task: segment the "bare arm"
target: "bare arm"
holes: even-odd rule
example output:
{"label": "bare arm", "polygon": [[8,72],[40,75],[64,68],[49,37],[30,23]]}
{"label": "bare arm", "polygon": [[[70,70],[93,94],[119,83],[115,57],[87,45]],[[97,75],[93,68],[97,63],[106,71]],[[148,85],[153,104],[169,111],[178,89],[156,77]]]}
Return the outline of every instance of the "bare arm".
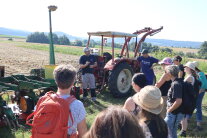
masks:
{"label": "bare arm", "polygon": [[166,78],[167,76],[168,78],[168,73],[167,75],[166,73],[162,75],[160,79],[155,85],[158,89],[159,88],[167,81]]}
{"label": "bare arm", "polygon": [[78,134],[78,138],[82,138],[85,134],[87,131],[86,119],[82,120],[77,126]]}
{"label": "bare arm", "polygon": [[129,110],[127,111],[132,112],[135,108],[135,104],[132,98],[131,97],[127,99],[123,107],[123,108]]}
{"label": "bare arm", "polygon": [[178,78],[182,78],[183,76],[183,71],[179,71]]}
{"label": "bare arm", "polygon": [[91,62],[86,62],[86,64],[80,64],[80,68],[86,68],[90,63]]}
{"label": "bare arm", "polygon": [[192,77],[189,77],[185,80],[188,82],[192,83],[193,81]]}
{"label": "bare arm", "polygon": [[94,65],[90,65],[90,68],[94,68],[97,67],[97,62],[95,62]]}
{"label": "bare arm", "polygon": [[182,103],[182,99],[181,98],[177,98],[175,102],[173,104],[167,111],[167,112],[171,112],[178,108]]}

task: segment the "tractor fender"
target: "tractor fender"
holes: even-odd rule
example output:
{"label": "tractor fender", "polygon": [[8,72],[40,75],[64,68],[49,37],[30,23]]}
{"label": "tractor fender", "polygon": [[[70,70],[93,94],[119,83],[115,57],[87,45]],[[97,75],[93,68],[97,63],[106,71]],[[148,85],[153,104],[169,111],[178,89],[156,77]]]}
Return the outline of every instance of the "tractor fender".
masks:
{"label": "tractor fender", "polygon": [[131,59],[126,59],[122,58],[124,59],[119,58],[115,58],[113,63],[112,64],[112,59],[108,61],[104,67],[104,70],[109,70],[110,71],[114,69],[115,67],[121,63],[125,62],[129,64],[131,64],[133,60]]}

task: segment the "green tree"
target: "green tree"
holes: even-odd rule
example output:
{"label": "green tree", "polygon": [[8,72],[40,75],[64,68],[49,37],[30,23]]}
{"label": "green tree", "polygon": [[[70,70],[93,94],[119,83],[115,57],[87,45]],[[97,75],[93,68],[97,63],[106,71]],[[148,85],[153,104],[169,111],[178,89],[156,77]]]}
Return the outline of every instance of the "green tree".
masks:
{"label": "green tree", "polygon": [[172,53],[173,50],[169,48],[161,48],[161,52],[165,52]]}
{"label": "green tree", "polygon": [[196,58],[196,54],[192,52],[187,52],[186,55],[188,58]]}
{"label": "green tree", "polygon": [[129,50],[134,51],[135,49],[135,42],[131,42],[129,45]]}
{"label": "green tree", "polygon": [[143,49],[147,49],[148,51],[149,47],[148,49],[148,44],[145,42],[144,42],[141,44],[142,48]]}
{"label": "green tree", "polygon": [[88,41],[89,40],[85,39],[83,41],[83,45],[87,45]]}
{"label": "green tree", "polygon": [[81,40],[76,40],[75,42],[75,46],[83,46],[83,44]]}
{"label": "green tree", "polygon": [[[59,44],[59,39],[57,35],[58,34],[52,33],[53,39],[53,43],[55,44]],[[48,33],[48,38],[50,43],[50,33]]]}
{"label": "green tree", "polygon": [[13,38],[8,38],[9,41],[13,41]]}
{"label": "green tree", "polygon": [[151,52],[157,52],[161,49],[157,46],[152,46],[150,53]]}
{"label": "green tree", "polygon": [[44,33],[44,32],[39,33],[41,32],[36,32],[34,33],[33,33],[27,36],[26,42],[41,43],[49,43],[49,39],[48,38]]}
{"label": "green tree", "polygon": [[[96,41],[94,41],[93,38],[90,42],[89,46],[91,47],[95,47],[95,45],[97,45]],[[87,44],[87,43],[86,42],[86,44]]]}
{"label": "green tree", "polygon": [[70,40],[66,37],[68,36],[62,35],[64,36],[60,36],[58,40],[60,45],[70,45]]}
{"label": "green tree", "polygon": [[207,54],[207,41],[204,41],[200,47],[200,50],[198,52],[199,56],[201,56],[201,57]]}
{"label": "green tree", "polygon": [[146,49],[150,52],[157,52],[161,49],[157,46],[155,46],[150,43],[143,42],[142,45],[142,49]]}
{"label": "green tree", "polygon": [[185,56],[184,52],[182,51],[178,51],[180,52],[176,52],[175,54],[181,56],[181,57]]}

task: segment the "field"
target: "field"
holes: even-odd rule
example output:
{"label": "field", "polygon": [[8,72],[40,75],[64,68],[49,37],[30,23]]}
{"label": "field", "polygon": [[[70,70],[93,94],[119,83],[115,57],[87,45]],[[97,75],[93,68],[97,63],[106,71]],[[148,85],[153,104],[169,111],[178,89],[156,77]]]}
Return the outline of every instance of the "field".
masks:
{"label": "field", "polygon": [[167,47],[161,47],[164,48],[170,48],[175,52],[180,52],[181,51],[185,53],[189,52],[193,53],[197,53],[199,50],[200,49],[195,49],[185,48],[181,48]]}
{"label": "field", "polygon": [[[0,65],[6,66],[6,75],[17,74],[21,73],[22,74],[29,74],[29,71],[33,68],[37,68],[44,67],[44,65],[48,64],[49,60],[49,51],[48,53],[49,46],[46,44],[27,43],[23,41],[9,41],[5,39],[0,39]],[[120,105],[122,106],[126,98],[118,99],[114,99],[110,93],[106,90],[105,92],[98,94],[98,101],[101,103],[97,104],[90,101],[85,102],[84,104],[86,108],[87,114],[87,123],[88,127],[91,125],[96,115],[101,111],[111,105]],[[82,47],[66,46],[55,46],[56,58],[56,64],[71,64],[77,68],[78,68],[78,60],[80,55],[82,55]],[[207,137],[207,95],[205,95],[203,103],[203,107],[204,121],[203,126],[204,130],[199,133],[192,130],[195,128],[195,115],[190,122],[189,133],[189,137]],[[28,129],[20,129],[17,131],[11,131],[6,128],[0,128],[0,138],[11,138],[15,137],[20,138],[26,138],[30,136],[30,133]],[[162,72],[160,67],[156,67],[155,72],[158,80],[163,72]],[[206,64],[201,66],[203,68],[207,68],[206,60],[201,62]],[[111,51],[108,47],[106,51]],[[118,52],[118,49],[115,49],[116,53]],[[196,60],[195,58],[190,60]]]}
{"label": "field", "polygon": [[25,37],[18,36],[6,35],[1,35],[0,33],[0,38],[10,38],[23,39],[25,40]]}

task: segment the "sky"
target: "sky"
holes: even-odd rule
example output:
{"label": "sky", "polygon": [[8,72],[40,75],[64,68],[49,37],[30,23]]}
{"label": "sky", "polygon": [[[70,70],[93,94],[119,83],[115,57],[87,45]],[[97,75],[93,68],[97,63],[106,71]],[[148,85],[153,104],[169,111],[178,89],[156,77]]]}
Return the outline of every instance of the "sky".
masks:
{"label": "sky", "polygon": [[59,8],[52,13],[52,25],[53,31],[61,31],[76,36],[87,37],[87,32],[98,31],[116,31],[132,33],[145,27],[151,27],[155,29],[163,25],[164,29],[160,32],[151,38],[166,39],[188,41],[207,41],[207,0],[0,0],[0,27],[31,31],[49,32],[49,20],[48,5],[55,5]]}

